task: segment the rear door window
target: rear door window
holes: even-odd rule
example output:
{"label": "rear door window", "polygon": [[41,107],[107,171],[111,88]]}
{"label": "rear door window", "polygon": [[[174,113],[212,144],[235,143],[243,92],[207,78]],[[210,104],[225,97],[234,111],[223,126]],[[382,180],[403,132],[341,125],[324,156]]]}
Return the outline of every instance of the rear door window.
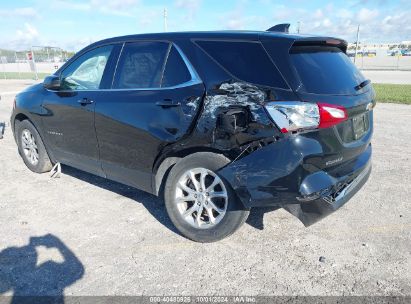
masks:
{"label": "rear door window", "polygon": [[123,48],[117,67],[113,88],[120,89],[158,88],[159,88],[167,54],[169,47],[169,43],[163,42],[135,42],[131,43],[126,43]]}
{"label": "rear door window", "polygon": [[229,73],[236,78],[250,83],[279,88],[288,88],[284,80],[262,46],[260,42],[226,41],[196,41],[196,43]]}
{"label": "rear door window", "polygon": [[170,51],[167,60],[161,85],[163,87],[169,87],[178,85],[187,82],[191,80],[191,75],[184,61],[176,48],[173,46]]}
{"label": "rear door window", "polygon": [[358,94],[358,91],[354,88],[366,79],[352,62],[348,56],[337,47],[293,47],[290,53],[292,63],[297,76],[300,80],[302,85],[298,90],[308,93],[332,95],[341,95]]}

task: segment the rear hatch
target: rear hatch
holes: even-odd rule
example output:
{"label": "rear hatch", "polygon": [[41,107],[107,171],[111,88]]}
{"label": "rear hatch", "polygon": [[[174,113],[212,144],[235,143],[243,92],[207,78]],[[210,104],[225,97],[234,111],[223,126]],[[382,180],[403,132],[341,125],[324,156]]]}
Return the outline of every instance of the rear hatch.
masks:
{"label": "rear hatch", "polygon": [[336,126],[340,137],[344,143],[350,143],[360,139],[370,131],[370,118],[369,110],[371,107],[370,103],[374,103],[374,93],[372,87],[369,82],[355,66],[341,48],[337,46],[323,45],[309,45],[302,43],[295,43],[290,50],[290,57],[293,70],[299,86],[292,88],[303,101],[320,102],[345,106],[350,119]]}
{"label": "rear hatch", "polygon": [[[293,35],[289,40],[278,41],[267,36],[262,39],[263,44],[292,89],[301,101],[330,104],[342,106],[346,109],[349,119],[329,129],[320,129],[310,135],[321,141],[326,152],[321,163],[317,160],[318,167],[332,169],[328,164],[341,164],[353,159],[364,151],[368,146],[372,132],[372,109],[375,104],[375,93],[370,83],[355,66],[346,54],[346,41],[330,38],[305,38],[297,39]],[[343,161],[337,162],[338,158]]]}

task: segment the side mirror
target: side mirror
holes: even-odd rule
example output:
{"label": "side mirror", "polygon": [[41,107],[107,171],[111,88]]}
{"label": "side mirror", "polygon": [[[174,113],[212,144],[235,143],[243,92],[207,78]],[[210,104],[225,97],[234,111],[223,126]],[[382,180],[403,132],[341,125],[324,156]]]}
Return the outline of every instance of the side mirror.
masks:
{"label": "side mirror", "polygon": [[52,90],[59,90],[60,88],[60,79],[58,76],[54,75],[50,75],[45,78],[43,82],[43,86],[47,89]]}

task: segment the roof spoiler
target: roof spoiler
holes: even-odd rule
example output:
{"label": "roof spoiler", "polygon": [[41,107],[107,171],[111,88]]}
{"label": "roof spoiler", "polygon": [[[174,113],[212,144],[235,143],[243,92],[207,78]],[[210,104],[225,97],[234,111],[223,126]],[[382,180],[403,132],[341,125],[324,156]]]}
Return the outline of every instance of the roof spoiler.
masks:
{"label": "roof spoiler", "polygon": [[345,53],[346,53],[348,44],[345,40],[335,38],[327,37],[310,37],[306,38],[297,40],[293,43],[293,47],[300,47],[321,46],[326,46],[337,47],[343,51]]}
{"label": "roof spoiler", "polygon": [[278,24],[266,30],[267,31],[274,32],[278,32],[289,33],[289,29],[290,25],[289,23],[284,23],[286,24]]}

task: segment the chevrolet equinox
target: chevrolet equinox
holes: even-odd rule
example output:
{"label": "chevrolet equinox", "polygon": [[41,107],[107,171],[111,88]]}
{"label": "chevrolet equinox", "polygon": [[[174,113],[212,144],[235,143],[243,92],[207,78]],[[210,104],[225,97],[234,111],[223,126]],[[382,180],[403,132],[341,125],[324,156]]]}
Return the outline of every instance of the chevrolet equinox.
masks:
{"label": "chevrolet equinox", "polygon": [[336,38],[288,34],[286,30],[274,27],[266,32],[236,31],[161,33],[124,36],[96,42],[80,51],[42,83],[30,87],[16,96],[11,119],[11,124],[20,155],[29,169],[39,173],[50,171],[54,163],[61,163],[164,197],[167,212],[175,227],[187,238],[201,242],[211,242],[227,237],[243,225],[252,207],[273,206],[284,208],[308,227],[346,203],[366,183],[371,171],[371,143],[375,94],[373,88],[347,56],[347,42]]}

